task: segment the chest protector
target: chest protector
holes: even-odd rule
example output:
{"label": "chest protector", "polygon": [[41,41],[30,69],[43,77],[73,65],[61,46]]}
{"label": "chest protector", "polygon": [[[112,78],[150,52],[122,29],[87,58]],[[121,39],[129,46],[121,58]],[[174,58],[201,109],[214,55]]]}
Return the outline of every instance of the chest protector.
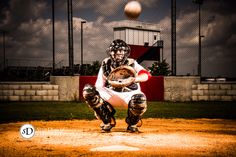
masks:
{"label": "chest protector", "polygon": [[[107,58],[103,60],[102,65],[103,74],[106,79],[114,68],[115,70],[115,67],[113,67],[112,60],[109,58]],[[133,68],[134,68],[134,59],[129,58],[126,60],[125,61],[123,65],[130,66]],[[132,84],[127,87],[127,88],[131,90],[136,90],[138,89],[138,85],[135,83]],[[105,83],[105,87],[109,88],[111,87],[109,83],[108,82],[107,80]],[[118,92],[124,91],[121,89],[113,89]]]}

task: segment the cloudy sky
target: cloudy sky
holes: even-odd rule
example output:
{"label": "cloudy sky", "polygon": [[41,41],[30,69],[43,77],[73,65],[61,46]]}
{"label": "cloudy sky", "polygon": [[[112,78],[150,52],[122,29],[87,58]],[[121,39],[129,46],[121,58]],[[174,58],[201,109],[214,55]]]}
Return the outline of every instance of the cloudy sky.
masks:
{"label": "cloudy sky", "polygon": [[[6,56],[9,65],[21,65],[25,64],[32,65],[50,65],[52,60],[52,33],[51,10],[51,0],[0,0],[0,30],[6,30]],[[236,77],[236,70],[233,70],[236,66],[236,12],[235,7],[236,5],[234,0],[205,0],[202,6],[202,29],[201,34],[205,36],[202,40],[202,72],[203,76],[215,76]],[[72,0],[73,4],[74,48],[75,64],[80,64],[80,23],[82,19],[88,21],[84,26],[84,62],[100,61],[108,55],[104,51],[113,39],[113,27],[122,21],[127,19],[123,12],[124,7],[128,0]],[[198,6],[190,0],[177,0],[177,75],[184,75],[188,74],[197,75],[198,51]],[[164,41],[164,57],[170,65],[171,63],[171,21],[170,17],[171,9],[171,0],[139,0],[142,6],[142,12],[137,21],[159,24],[161,28],[161,36]],[[67,0],[55,0],[55,42],[56,62],[57,66],[64,65],[68,65],[67,6]],[[3,64],[3,50],[1,47],[0,54],[1,59],[0,63]],[[2,48],[3,42],[1,38],[0,43]]]}

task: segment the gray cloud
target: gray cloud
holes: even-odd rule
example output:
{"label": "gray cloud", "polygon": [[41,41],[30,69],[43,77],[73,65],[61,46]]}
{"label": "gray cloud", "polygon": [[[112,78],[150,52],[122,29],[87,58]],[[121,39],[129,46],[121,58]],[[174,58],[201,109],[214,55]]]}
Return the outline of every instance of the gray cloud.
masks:
{"label": "gray cloud", "polygon": [[157,7],[157,5],[160,0],[139,0],[139,1],[141,4],[142,5],[145,7],[149,8],[156,7]]}
{"label": "gray cloud", "polygon": [[[203,76],[222,76],[235,77],[236,75],[235,71],[233,70],[232,66],[236,66],[236,54],[234,53],[236,50],[235,46],[236,44],[236,40],[235,38],[236,34],[235,29],[236,25],[235,18],[235,14],[228,14],[228,16],[223,16],[223,13],[213,12],[205,9],[202,12],[202,35],[206,36],[202,40],[202,68]],[[197,74],[198,54],[198,10],[188,9],[178,15],[177,22],[177,74]],[[164,55],[169,63],[171,63],[171,53],[170,55],[171,48],[170,46],[171,36],[169,35],[171,27],[170,24],[170,17],[168,16],[159,22],[163,28],[162,35],[164,38],[165,46],[164,51]]]}
{"label": "gray cloud", "polygon": [[47,5],[46,1],[38,0],[21,0],[23,1],[15,0],[11,0],[9,3],[9,7],[1,11],[4,16],[5,14],[5,19],[2,21],[1,22],[0,27],[3,29],[11,30],[11,31],[18,27],[22,22],[25,22],[29,20],[33,20],[42,16],[44,11],[47,9]]}
{"label": "gray cloud", "polygon": [[[3,8],[1,11],[0,28],[10,28],[13,30],[7,36],[7,58],[20,58],[25,59],[30,58],[35,61],[42,62],[42,60],[52,61],[52,44],[51,28],[50,5],[48,1],[38,0],[22,0],[24,1],[11,0],[8,7]],[[209,0],[205,2],[202,7],[202,35],[206,36],[202,39],[203,75],[209,75],[236,76],[235,70],[232,69],[236,63],[235,49],[236,41],[236,15],[234,9],[230,9],[233,2],[225,4],[220,1]],[[73,1],[75,10],[81,12],[87,13],[92,12],[86,16],[95,15],[94,20],[91,20],[85,16],[75,14],[73,19],[74,23],[74,46],[75,64],[80,63],[80,20],[86,20],[87,22],[84,26],[84,61],[89,62],[96,60],[100,61],[107,56],[105,50],[113,38],[113,26],[117,26],[119,21],[110,21],[106,19],[110,16],[116,16],[118,11],[125,5],[126,1],[115,1],[112,3],[108,0],[90,1],[86,0]],[[198,12],[197,7],[193,5],[179,11],[177,21],[177,74],[197,74],[198,50]],[[60,15],[66,16],[66,1],[55,1],[57,10],[57,18],[55,25],[56,63],[62,62],[66,66],[68,63],[67,22],[66,18],[61,19]],[[164,41],[164,57],[171,64],[171,32],[170,15],[167,15],[159,21],[162,29],[162,38]],[[161,0],[153,0],[147,1],[141,0],[142,5],[146,8],[155,6]],[[152,22],[156,24],[155,18]],[[145,10],[146,14],[149,11]],[[46,12],[48,15],[44,16]]]}
{"label": "gray cloud", "polygon": [[[72,0],[73,6],[73,10],[76,11],[80,11],[81,9],[86,10],[87,10],[88,13],[98,13],[101,15],[105,16],[109,16],[114,14],[124,5],[124,1],[118,0],[113,0],[111,4],[111,1],[109,0],[98,0],[94,1],[90,0],[74,0],[73,2]],[[66,11],[67,9],[67,1],[55,1],[55,5],[58,10],[61,10]]]}
{"label": "gray cloud", "polygon": [[236,5],[236,1],[232,0],[226,0],[228,1],[222,0],[206,0],[208,1],[204,1],[203,6],[202,6],[204,11],[205,10],[206,10],[210,12],[219,14],[227,16],[227,15],[231,15],[236,13],[235,7]]}
{"label": "gray cloud", "polygon": [[[118,12],[119,11],[123,9],[128,0],[122,1],[124,0],[112,0],[112,3],[111,0],[94,0],[96,1],[88,0],[74,0],[73,3],[73,7],[74,11],[79,11],[82,9],[87,10],[88,14],[90,11],[90,13],[94,12],[97,13],[102,16],[109,16],[117,14]],[[154,7],[158,4],[159,0],[139,0],[142,6],[145,7],[149,8]],[[56,1],[55,7],[56,6],[59,10],[63,10],[65,11],[68,9],[64,6],[67,6],[67,1]]]}

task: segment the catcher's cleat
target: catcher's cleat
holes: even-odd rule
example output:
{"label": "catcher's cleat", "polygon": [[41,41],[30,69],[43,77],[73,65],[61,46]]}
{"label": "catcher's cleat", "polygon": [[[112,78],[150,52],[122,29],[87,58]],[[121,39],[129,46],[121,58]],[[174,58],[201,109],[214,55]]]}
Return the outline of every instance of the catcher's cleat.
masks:
{"label": "catcher's cleat", "polygon": [[106,124],[102,123],[101,122],[100,128],[101,126],[102,131],[106,132],[110,132],[110,131],[114,126],[115,128],[116,122],[115,117],[111,117],[111,123]]}
{"label": "catcher's cleat", "polygon": [[114,127],[115,127],[116,123],[115,117],[113,117],[115,116],[111,117],[111,126]]}
{"label": "catcher's cleat", "polygon": [[[143,123],[141,118],[139,117],[132,117],[138,119],[138,121],[136,125],[136,127],[141,127]],[[134,122],[134,120],[136,124],[136,120],[135,119],[131,120],[130,117],[126,117],[125,122],[130,125],[135,124],[133,123],[131,124],[131,121]]]}
{"label": "catcher's cleat", "polygon": [[114,127],[109,123],[107,124],[101,124],[100,126],[102,130],[102,131],[106,132],[110,132],[110,130]]}
{"label": "catcher's cleat", "polygon": [[127,127],[127,131],[132,133],[136,132],[140,132],[139,131],[136,125],[130,125]]}

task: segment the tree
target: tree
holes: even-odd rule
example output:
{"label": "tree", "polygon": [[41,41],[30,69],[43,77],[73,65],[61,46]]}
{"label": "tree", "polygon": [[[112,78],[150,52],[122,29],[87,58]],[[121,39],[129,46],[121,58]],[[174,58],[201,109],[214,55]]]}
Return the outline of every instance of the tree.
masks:
{"label": "tree", "polygon": [[97,75],[99,71],[101,65],[99,61],[94,61],[92,65],[93,71],[92,75]]}
{"label": "tree", "polygon": [[91,64],[86,65],[86,69],[84,74],[83,72],[83,75],[92,76],[96,76],[98,73],[101,65],[99,61],[95,61]]}
{"label": "tree", "polygon": [[165,58],[162,62],[158,61],[153,63],[151,67],[148,67],[148,68],[153,76],[157,76],[161,75],[164,76],[168,76],[171,72],[169,64],[165,61],[167,60]]}

